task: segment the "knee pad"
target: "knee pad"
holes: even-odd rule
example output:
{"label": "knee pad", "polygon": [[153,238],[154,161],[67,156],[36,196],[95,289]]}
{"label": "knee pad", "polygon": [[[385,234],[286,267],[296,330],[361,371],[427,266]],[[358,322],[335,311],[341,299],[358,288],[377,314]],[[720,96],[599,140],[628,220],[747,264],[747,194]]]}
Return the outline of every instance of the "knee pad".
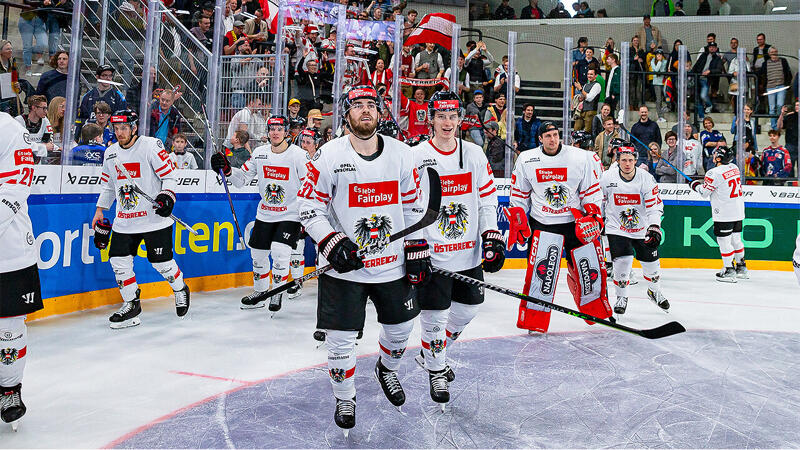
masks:
{"label": "knee pad", "polygon": [[325,343],[328,349],[328,363],[329,375],[335,397],[343,400],[348,399],[352,399],[355,395],[355,386],[353,376],[355,372],[356,359],[355,354],[355,345],[358,332],[354,331],[326,330],[326,334]]}
{"label": "knee pad", "polygon": [[0,350],[0,386],[7,387],[11,387],[21,383],[26,360],[27,348],[27,328],[25,322],[25,316],[15,316],[17,317],[0,318]]}
{"label": "knee pad", "polygon": [[407,345],[408,339],[413,329],[414,323],[412,319],[398,324],[382,324],[379,339],[379,345],[381,352],[381,360],[386,368],[390,370],[397,370]]}
{"label": "knee pad", "polygon": [[159,272],[170,285],[174,291],[180,290],[184,287],[183,274],[174,259],[165,262],[151,263],[155,270]]}
{"label": "knee pad", "polygon": [[477,314],[480,305],[469,305],[452,301],[449,316],[446,331],[447,340],[449,345],[456,341],[465,328],[474,318]]}
{"label": "knee pad", "polygon": [[135,299],[138,286],[133,269],[133,256],[126,256],[122,257],[111,257],[109,260],[115,275],[115,279],[117,283],[124,301],[131,301]]}
{"label": "knee pad", "polygon": [[282,271],[288,271],[289,267],[289,263],[293,251],[291,247],[282,243],[273,243],[270,251],[272,259],[273,271],[277,270]]}

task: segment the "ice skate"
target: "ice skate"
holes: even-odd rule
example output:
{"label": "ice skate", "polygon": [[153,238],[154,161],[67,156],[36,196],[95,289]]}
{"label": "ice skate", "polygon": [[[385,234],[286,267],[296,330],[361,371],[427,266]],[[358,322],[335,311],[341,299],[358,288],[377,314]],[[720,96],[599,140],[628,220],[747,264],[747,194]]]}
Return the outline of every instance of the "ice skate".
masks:
{"label": "ice skate", "polygon": [[716,275],[716,280],[722,282],[733,283],[737,283],[737,275],[736,270],[732,267],[727,267],[720,270]]}
{"label": "ice skate", "polygon": [[445,404],[449,402],[450,398],[448,382],[446,377],[445,370],[442,370],[437,372],[429,371],[430,396],[434,402],[441,404],[442,413],[445,409]]}
{"label": "ice skate", "polygon": [[749,274],[744,260],[740,262],[735,263],[736,277],[740,279],[749,279]]}
{"label": "ice skate", "polygon": [[347,438],[349,434],[349,430],[355,426],[355,418],[356,396],[351,400],[342,400],[337,398],[334,418],[336,425],[342,429],[345,438]]}
{"label": "ice skate", "polygon": [[291,300],[300,297],[302,288],[299,284],[294,284],[286,291],[287,293],[287,299]]}
{"label": "ice skate", "polygon": [[654,291],[649,288],[647,293],[650,300],[654,302],[658,307],[667,312],[670,306],[670,305],[666,297],[662,294],[660,290]]}
{"label": "ice skate", "polygon": [[176,313],[178,317],[184,317],[187,313],[189,309],[190,305],[190,291],[187,284],[182,289],[174,292],[175,298],[174,297],[175,303]]}
{"label": "ice skate", "polygon": [[627,297],[618,296],[617,299],[616,303],[614,307],[614,312],[617,314],[624,314],[626,311],[628,299]]}
{"label": "ice skate", "polygon": [[267,299],[266,292],[262,292],[254,291],[254,292],[246,296],[241,299],[241,304],[240,309],[244,310],[251,309],[263,308],[265,305]]}
{"label": "ice skate", "polygon": [[110,328],[115,329],[119,329],[137,326],[141,323],[139,316],[141,312],[140,299],[140,289],[137,289],[134,300],[128,302],[124,302],[120,309],[109,317],[110,324]]}
{"label": "ice skate", "polygon": [[21,398],[21,383],[11,387],[4,387],[0,386],[0,417],[2,421],[11,425],[13,431],[17,431],[19,420],[26,414],[26,407]]}
{"label": "ice skate", "polygon": [[404,403],[406,398],[404,391],[395,371],[391,371],[385,368],[379,358],[376,364],[374,373],[381,386],[382,389],[388,400],[401,412],[401,407]]}
{"label": "ice skate", "polygon": [[282,306],[282,303],[283,293],[278,293],[270,298],[269,306],[268,309],[273,313],[272,315],[280,310]]}
{"label": "ice skate", "polygon": [[[447,378],[448,383],[455,381],[455,376],[454,372],[450,366],[446,362],[444,370],[445,377]],[[415,357],[415,362],[423,369],[427,371],[428,369],[425,367],[424,356],[421,349],[420,354]]]}

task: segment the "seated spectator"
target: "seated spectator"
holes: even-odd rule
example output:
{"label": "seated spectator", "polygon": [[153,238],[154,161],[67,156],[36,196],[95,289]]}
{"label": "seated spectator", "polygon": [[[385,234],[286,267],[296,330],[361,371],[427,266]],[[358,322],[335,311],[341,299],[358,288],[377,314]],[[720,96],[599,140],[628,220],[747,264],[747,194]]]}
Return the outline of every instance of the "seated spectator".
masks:
{"label": "seated spectator", "polygon": [[[784,57],[778,57],[778,49],[774,46],[769,48],[768,53],[768,57],[764,62],[759,70],[759,76],[766,80],[765,91],[776,91],[781,88],[791,85],[792,75],[788,62]],[[786,94],[786,90],[779,90],[781,91],[768,94],[769,114],[772,116],[771,121],[771,129],[777,130],[777,119],[780,109],[784,105]]]}
{"label": "seated spectator", "polygon": [[268,47],[267,42],[270,38],[269,27],[269,23],[263,19],[263,10],[258,7],[252,15],[256,16],[245,21],[244,34],[250,38],[252,47],[258,51],[258,53],[263,53]]}
{"label": "seated spectator", "polygon": [[655,171],[659,164],[667,165],[660,159],[662,158],[660,145],[656,142],[652,142],[648,144],[648,158],[646,164],[642,165],[647,168],[645,169],[653,175],[657,182],[661,181],[660,180],[660,175]]}
{"label": "seated spectator", "polygon": [[318,134],[321,132],[321,128],[323,119],[322,113],[320,109],[313,109],[309,111],[307,118],[307,124],[305,128],[309,129],[313,131]]}
{"label": "seated spectator", "polygon": [[197,25],[189,30],[192,35],[204,46],[211,52],[213,49],[213,31],[211,28],[211,16],[201,15],[197,21]]}
{"label": "seated spectator", "polygon": [[504,163],[505,159],[505,153],[506,145],[505,140],[498,136],[499,130],[499,124],[495,121],[486,123],[485,127],[486,139],[486,145],[485,152],[491,168],[496,178],[497,177],[503,177],[505,173],[505,167]]}
{"label": "seated spectator", "polygon": [[696,102],[697,115],[701,118],[712,111],[713,105],[709,94],[711,90],[717,90],[719,83],[719,78],[724,72],[724,62],[717,52],[718,48],[716,42],[712,42],[707,45],[707,51],[698,57],[697,61],[692,68],[691,73],[700,74],[699,80],[700,84],[700,98]]}
{"label": "seated spectator", "polygon": [[633,139],[633,143],[637,150],[638,154],[638,160],[637,164],[642,164],[648,159],[648,149],[643,146],[640,142],[655,142],[660,148],[662,141],[660,129],[657,123],[649,119],[649,108],[645,105],[640,105],[639,110],[640,119],[630,129],[631,134],[638,139]]}
{"label": "seated spectator", "polygon": [[103,144],[107,147],[117,142],[117,140],[112,127],[109,122],[109,120],[113,112],[110,107],[106,102],[100,101],[94,104],[94,123],[100,126],[103,131]]}
{"label": "seated spectator", "polygon": [[470,137],[476,145],[483,147],[484,141],[484,130],[483,130],[485,114],[488,106],[484,104],[484,97],[483,92],[479,89],[473,92],[473,101],[466,108],[466,115],[469,116],[475,117],[479,123],[479,126],[470,128],[469,133]]}
{"label": "seated spectator", "polygon": [[250,159],[251,153],[249,133],[243,130],[236,130],[230,140],[230,147],[227,148],[226,154],[232,167],[240,168],[244,163]]}
{"label": "seated spectator", "polygon": [[79,145],[75,147],[71,150],[72,154],[72,165],[81,166],[102,166],[103,162],[104,154],[106,147],[103,143],[103,128],[94,123],[89,123],[82,127]]}
{"label": "seated spectator", "polygon": [[172,140],[172,149],[171,158],[177,169],[198,169],[197,161],[194,155],[186,151],[186,149],[188,142],[186,136],[182,133],[176,133]]}
{"label": "seated spectator", "polygon": [[52,139],[56,148],[61,149],[63,146],[63,140],[64,120],[66,99],[64,97],[56,96],[50,102],[48,108],[47,117],[52,127],[53,131]]}
{"label": "seated spectator", "polygon": [[514,146],[517,153],[538,147],[540,145],[538,137],[538,131],[542,121],[536,117],[534,104],[528,103],[523,105],[522,117],[516,119],[514,130]]}
{"label": "seated spectator", "polygon": [[787,106],[783,106],[781,110],[781,114],[778,119],[778,128],[781,130],[785,130],[785,147],[789,152],[794,168],[797,169],[798,161],[798,113],[800,113],[800,101],[795,103],[795,107],[793,112],[789,112],[790,108]]}
{"label": "seated spectator", "polygon": [[682,170],[687,176],[697,175],[701,175],[705,173],[702,163],[703,161],[703,151],[700,142],[694,137],[695,135],[693,127],[687,122],[684,127],[684,162]]}
{"label": "seated spectator", "polygon": [[228,31],[225,36],[225,44],[223,48],[223,54],[228,55],[236,54],[239,46],[248,41],[248,37],[244,33],[245,23],[239,20],[234,20],[232,30]]}
{"label": "seated spectator", "polygon": [[[754,111],[753,107],[749,104],[745,104],[743,109],[744,111],[744,121],[745,125],[744,130],[744,138],[745,146],[744,151],[749,152],[753,152],[757,151],[758,147],[754,131],[756,128],[756,123],[755,119],[752,115]],[[738,119],[734,116],[730,131],[733,136],[734,141],[732,146],[737,149],[737,143],[736,139],[737,131],[736,123]]]}
{"label": "seated spectator", "polygon": [[323,131],[321,140],[320,145],[324,144],[333,139],[333,131],[332,126],[326,126]]}
{"label": "seated spectator", "polygon": [[711,117],[705,117],[703,120],[703,129],[700,133],[700,142],[703,149],[703,166],[706,171],[716,166],[716,165],[712,156],[717,147],[727,145],[726,139],[722,133],[713,129],[715,124]]}
{"label": "seated spectator", "polygon": [[108,104],[112,112],[122,110],[128,107],[125,97],[120,90],[113,85],[105,82],[112,81],[116,69],[108,63],[97,67],[96,71],[97,81],[97,85],[91,89],[82,97],[78,113],[78,120],[83,124],[94,118],[93,116],[94,105],[101,100]]}
{"label": "seated spectator", "polygon": [[620,134],[616,127],[617,123],[616,119],[612,116],[608,115],[602,119],[603,127],[603,131],[598,134],[595,138],[595,142],[594,149],[600,159],[604,169],[607,169],[616,159],[616,155],[610,144],[613,139],[620,138]]}
{"label": "seated spectator", "polygon": [[770,146],[764,148],[761,160],[761,169],[764,177],[783,178],[788,178],[792,176],[793,170],[793,166],[790,154],[786,148],[778,144],[781,134],[779,130],[770,130],[768,134],[770,142]]}
{"label": "seated spectator", "polygon": [[678,141],[677,136],[674,132],[668,131],[665,135],[665,142],[667,146],[666,152],[661,152],[661,157],[657,162],[655,169],[655,176],[662,182],[677,182],[677,173],[674,168],[677,164],[677,160],[678,150],[677,145]]}
{"label": "seated spectator", "polygon": [[604,8],[598,9],[595,15],[596,18],[606,18],[608,17],[607,10]]}
{"label": "seated spectator", "polygon": [[592,138],[595,139],[599,134],[603,132],[604,128],[604,122],[607,117],[611,117],[612,113],[611,106],[606,103],[602,103],[599,110],[599,114],[595,115],[592,120],[591,133]]}
{"label": "seated spectator", "polygon": [[176,97],[175,91],[164,89],[159,95],[157,101],[154,101],[150,109],[150,119],[148,136],[156,137],[163,143],[165,148],[171,148],[173,136],[182,131],[183,119],[178,109],[174,104]]}
{"label": "seated spectator", "polygon": [[529,5],[524,7],[521,12],[520,19],[544,19],[544,14],[540,7],[539,9],[538,2],[539,0],[529,0]]}
{"label": "seated spectator", "polygon": [[494,15],[494,19],[498,20],[511,19],[516,19],[515,10],[509,4],[509,0],[501,0],[501,4],[497,8]]}
{"label": "seated spectator", "polygon": [[301,103],[297,98],[293,98],[289,100],[288,107],[288,111],[289,113],[287,117],[290,122],[294,120],[299,120],[303,122],[303,126],[305,126],[306,119],[300,115]]}
{"label": "seated spectator", "polygon": [[26,140],[31,144],[34,155],[37,159],[47,157],[49,152],[54,152],[54,145],[52,141],[52,128],[47,118],[47,110],[48,104],[45,96],[40,95],[35,95],[28,98],[29,113],[26,115],[19,115],[14,118],[28,130]]}
{"label": "seated spectator", "polygon": [[[698,134],[698,130],[697,129],[691,121],[691,117],[688,111],[684,111],[684,119],[686,124],[690,126],[692,131],[691,134],[692,137],[697,138]],[[678,134],[678,123],[676,123],[671,129],[674,133]]]}
{"label": "seated spectator", "polygon": [[547,18],[549,19],[560,18],[564,18],[568,19],[572,17],[566,9],[564,5],[559,1],[548,14]]}
{"label": "seated spectator", "polygon": [[588,2],[583,1],[578,5],[580,5],[578,9],[575,9],[576,13],[575,17],[586,18],[594,18],[594,13],[589,6]]}

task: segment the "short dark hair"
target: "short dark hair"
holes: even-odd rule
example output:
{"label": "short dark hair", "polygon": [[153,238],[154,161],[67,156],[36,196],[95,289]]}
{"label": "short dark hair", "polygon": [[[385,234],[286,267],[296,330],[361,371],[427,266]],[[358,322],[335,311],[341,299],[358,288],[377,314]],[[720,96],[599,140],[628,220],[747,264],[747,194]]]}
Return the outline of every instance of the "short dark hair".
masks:
{"label": "short dark hair", "polygon": [[248,132],[244,130],[237,130],[233,133],[239,141],[240,145],[244,145],[249,141],[250,137]]}
{"label": "short dark hair", "polygon": [[533,103],[527,102],[523,104],[523,111],[524,111],[529,107],[533,107],[535,112],[535,105]]}
{"label": "short dark hair", "polygon": [[707,34],[707,38],[709,37],[713,37],[715,40],[716,38],[717,37],[715,33],[712,32]]}
{"label": "short dark hair", "polygon": [[43,95],[33,95],[27,99],[27,103],[29,107],[31,107],[37,104],[42,102],[47,103],[47,97]]}
{"label": "short dark hair", "polygon": [[758,38],[759,37],[764,37],[766,40],[766,35],[763,33],[758,33],[756,37]]}
{"label": "short dark hair", "polygon": [[113,112],[108,104],[104,101],[99,101],[94,104],[93,109],[94,112],[98,112],[107,114],[111,114]]}
{"label": "short dark hair", "polygon": [[675,138],[677,141],[678,137],[677,135],[673,130],[672,132],[671,130],[667,132],[664,137],[664,141],[668,140],[671,137]]}
{"label": "short dark hair", "polygon": [[94,123],[88,123],[82,127],[81,132],[81,144],[88,144],[92,140],[98,137],[103,133],[103,129],[98,125]]}
{"label": "short dark hair", "polygon": [[768,135],[773,135],[780,136],[781,134],[780,130],[774,129],[776,130],[770,130],[768,131]]}
{"label": "short dark hair", "polygon": [[413,13],[418,15],[419,13],[414,9],[410,9],[406,12],[406,16]]}
{"label": "short dark hair", "polygon": [[581,37],[578,39],[578,43],[584,42],[588,43],[588,38],[586,37]]}

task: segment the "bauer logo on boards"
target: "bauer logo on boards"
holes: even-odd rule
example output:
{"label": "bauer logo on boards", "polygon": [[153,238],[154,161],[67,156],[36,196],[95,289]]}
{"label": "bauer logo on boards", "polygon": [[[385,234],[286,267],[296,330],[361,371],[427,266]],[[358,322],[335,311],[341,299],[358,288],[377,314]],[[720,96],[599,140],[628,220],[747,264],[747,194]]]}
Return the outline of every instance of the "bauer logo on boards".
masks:
{"label": "bauer logo on boards", "polygon": [[614,203],[616,206],[620,206],[640,204],[640,194],[614,194]]}
{"label": "bauer logo on boards", "polygon": [[471,172],[466,173],[443,176],[439,179],[441,179],[442,196],[452,196],[472,193],[472,187]]}
{"label": "bauer logo on boards", "polygon": [[373,207],[389,205],[398,203],[399,191],[397,181],[383,181],[385,182],[363,183],[354,183],[349,185],[349,207]]}
{"label": "bauer logo on boards", "polygon": [[289,179],[289,167],[267,166],[263,166],[264,177],[270,179],[280,180],[284,180],[284,181]]}
{"label": "bauer logo on boards", "polygon": [[554,181],[563,182],[567,180],[567,168],[564,167],[560,168],[544,168],[536,169],[537,182],[541,183],[543,182]]}

